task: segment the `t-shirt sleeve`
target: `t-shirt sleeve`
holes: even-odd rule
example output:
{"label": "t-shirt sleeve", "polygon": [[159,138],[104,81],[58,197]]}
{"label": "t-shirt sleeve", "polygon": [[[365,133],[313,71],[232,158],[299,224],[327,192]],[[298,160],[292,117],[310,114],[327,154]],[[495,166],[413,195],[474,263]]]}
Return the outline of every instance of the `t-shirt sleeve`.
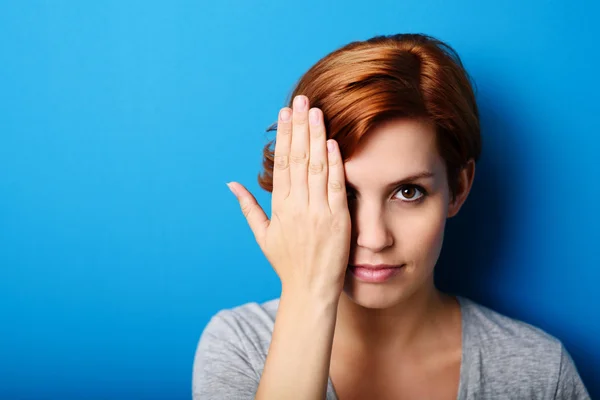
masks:
{"label": "t-shirt sleeve", "polygon": [[194,358],[192,385],[193,400],[228,399],[237,400],[254,399],[255,394],[258,387],[259,379],[245,351],[243,340],[237,332],[230,320],[221,314],[217,314],[210,321],[202,333]]}
{"label": "t-shirt sleeve", "polygon": [[555,397],[555,400],[587,400],[591,399],[579,375],[575,365],[570,355],[563,345],[561,345],[561,355],[560,368],[557,389]]}

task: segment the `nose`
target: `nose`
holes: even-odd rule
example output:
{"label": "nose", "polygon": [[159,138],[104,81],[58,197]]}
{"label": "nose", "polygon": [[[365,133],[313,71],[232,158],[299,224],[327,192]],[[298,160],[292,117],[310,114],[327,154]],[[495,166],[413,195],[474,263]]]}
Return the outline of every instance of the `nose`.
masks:
{"label": "nose", "polygon": [[353,217],[353,226],[354,234],[357,246],[369,250],[374,253],[380,252],[393,244],[393,235],[386,223],[385,216],[381,210],[368,209],[360,206],[355,209]]}

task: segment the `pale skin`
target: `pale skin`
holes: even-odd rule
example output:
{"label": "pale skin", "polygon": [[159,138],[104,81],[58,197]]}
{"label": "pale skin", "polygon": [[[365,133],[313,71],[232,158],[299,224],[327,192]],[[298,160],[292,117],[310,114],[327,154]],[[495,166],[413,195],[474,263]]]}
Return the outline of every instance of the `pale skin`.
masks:
{"label": "pale skin", "polygon": [[[279,116],[275,152],[271,220],[267,217],[251,193],[238,183],[230,183],[259,245],[281,280],[282,291],[272,339],[256,399],[324,399],[329,375],[340,399],[457,399],[462,346],[460,310],[455,299],[440,292],[433,284],[433,270],[441,248],[446,219],[455,216],[467,197],[474,179],[475,163],[470,160],[460,173],[458,193],[450,197],[444,161],[437,152],[434,126],[425,120],[395,118],[374,127],[353,157],[344,163],[334,139],[327,141],[321,110],[310,108],[306,96],[297,96],[292,108],[282,108]],[[379,264],[402,265],[400,272],[385,282],[365,282],[350,272],[348,265]]]}

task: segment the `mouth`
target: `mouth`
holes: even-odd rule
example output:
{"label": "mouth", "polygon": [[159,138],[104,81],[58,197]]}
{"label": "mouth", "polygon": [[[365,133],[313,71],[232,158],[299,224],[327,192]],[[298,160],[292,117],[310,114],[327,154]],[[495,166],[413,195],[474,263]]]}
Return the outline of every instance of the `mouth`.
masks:
{"label": "mouth", "polygon": [[405,264],[399,265],[378,264],[378,265],[361,264],[357,265],[348,265],[348,271],[359,280],[368,283],[382,283],[391,279],[403,271]]}

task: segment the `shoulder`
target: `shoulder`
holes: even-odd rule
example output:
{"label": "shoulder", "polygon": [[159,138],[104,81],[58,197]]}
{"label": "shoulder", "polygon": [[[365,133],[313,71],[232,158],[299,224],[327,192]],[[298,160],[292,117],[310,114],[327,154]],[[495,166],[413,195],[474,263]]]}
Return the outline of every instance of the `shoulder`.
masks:
{"label": "shoulder", "polygon": [[213,315],[203,331],[196,349],[193,368],[193,398],[251,398],[258,385],[272,336],[274,322],[279,300],[275,299],[261,304],[255,303],[249,303],[228,309],[224,309]]}
{"label": "shoulder", "polygon": [[227,309],[219,310],[210,320],[203,332],[203,336],[218,336],[222,338],[231,338],[236,340],[251,341],[261,341],[266,340],[270,341],[274,325],[275,317],[280,299],[274,299],[263,303],[259,303],[253,302]]}
{"label": "shoulder", "polygon": [[566,384],[576,384],[575,390],[581,390],[582,386],[578,373],[569,354],[560,340],[543,330],[530,324],[502,314],[466,298],[459,298],[463,315],[463,335],[466,378],[486,395],[496,396],[509,390],[514,398],[526,397],[531,399],[544,398],[564,398],[558,396]]}
{"label": "shoulder", "polygon": [[200,339],[199,348],[205,351],[212,351],[217,350],[221,357],[224,355],[222,347],[237,348],[253,361],[257,359],[264,361],[271,340],[279,299],[275,299],[262,303],[253,302],[227,309],[222,309],[211,318],[204,330]]}
{"label": "shoulder", "polygon": [[515,352],[522,353],[542,351],[547,354],[549,352],[555,359],[559,359],[561,343],[558,339],[541,329],[525,322],[507,316],[466,298],[459,298],[464,315],[463,320],[469,333],[476,339],[486,344],[492,344],[505,352]]}

